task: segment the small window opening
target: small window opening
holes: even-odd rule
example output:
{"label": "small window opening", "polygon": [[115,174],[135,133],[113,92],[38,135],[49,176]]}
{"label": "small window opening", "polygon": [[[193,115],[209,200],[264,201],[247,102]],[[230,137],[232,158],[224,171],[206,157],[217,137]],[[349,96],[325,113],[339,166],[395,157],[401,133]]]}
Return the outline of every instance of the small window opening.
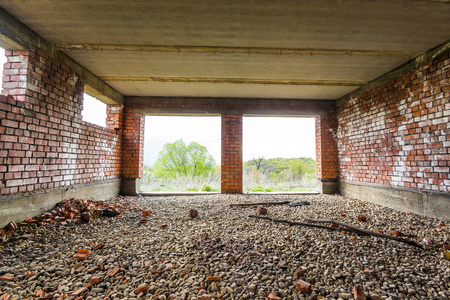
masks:
{"label": "small window opening", "polygon": [[84,96],[82,116],[82,120],[99,126],[106,127],[107,105],[99,100],[85,93]]}

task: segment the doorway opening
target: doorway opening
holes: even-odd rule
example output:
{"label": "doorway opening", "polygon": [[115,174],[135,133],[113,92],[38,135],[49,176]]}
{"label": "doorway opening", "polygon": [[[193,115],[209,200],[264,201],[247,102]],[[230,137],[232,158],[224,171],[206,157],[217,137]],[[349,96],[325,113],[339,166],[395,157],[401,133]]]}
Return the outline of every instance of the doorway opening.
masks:
{"label": "doorway opening", "polygon": [[244,192],[304,192],[317,190],[316,173],[315,131],[315,118],[287,117],[244,117],[243,122],[243,184]]}
{"label": "doorway opening", "polygon": [[141,184],[141,192],[220,192],[221,141],[221,121],[219,117],[168,116],[146,116],[145,123],[144,162],[144,174]]}

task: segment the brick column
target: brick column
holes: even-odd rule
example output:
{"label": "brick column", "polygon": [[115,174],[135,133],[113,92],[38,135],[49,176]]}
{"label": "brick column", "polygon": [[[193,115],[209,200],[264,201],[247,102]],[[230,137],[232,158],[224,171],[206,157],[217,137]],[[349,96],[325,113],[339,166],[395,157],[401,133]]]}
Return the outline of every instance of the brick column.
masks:
{"label": "brick column", "polygon": [[238,114],[222,114],[221,118],[222,122],[221,137],[222,148],[221,149],[221,192],[227,194],[235,194],[242,193],[243,189],[243,183],[242,176],[243,172],[242,159],[242,115]]}
{"label": "brick column", "polygon": [[321,193],[327,194],[336,193],[338,190],[337,178],[338,180],[338,155],[336,138],[337,122],[334,111],[329,114],[324,116],[320,116],[316,118],[316,178],[320,181],[319,186]]}
{"label": "brick column", "polygon": [[125,103],[123,117],[123,138],[122,165],[122,175],[121,194],[126,195],[137,195],[140,191],[140,179],[143,175],[143,165],[144,143],[144,125],[145,119],[143,115],[132,112],[132,107],[128,107]]}

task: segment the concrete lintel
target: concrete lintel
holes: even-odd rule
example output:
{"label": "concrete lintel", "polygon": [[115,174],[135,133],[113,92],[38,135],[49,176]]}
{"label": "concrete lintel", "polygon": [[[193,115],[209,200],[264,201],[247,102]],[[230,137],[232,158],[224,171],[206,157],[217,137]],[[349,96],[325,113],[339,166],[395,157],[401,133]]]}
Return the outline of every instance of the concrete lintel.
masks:
{"label": "concrete lintel", "polygon": [[79,74],[81,79],[86,84],[86,92],[97,98],[107,104],[119,104],[123,102],[123,96],[117,91],[94,74],[61,51],[57,49],[54,45],[40,36],[5,10],[0,7],[0,46],[6,49],[19,50],[25,49],[33,51],[40,49],[48,55],[64,64]]}
{"label": "concrete lintel", "polygon": [[0,203],[0,227],[5,226],[9,221],[20,222],[29,216],[33,217],[39,215],[44,211],[50,210],[52,208],[59,202],[68,198],[78,198],[94,200],[106,200],[119,195],[120,179],[73,186],[58,188],[50,190],[27,194],[16,194],[12,196],[2,196]]}
{"label": "concrete lintel", "polygon": [[182,115],[199,116],[229,114],[242,114],[246,116],[281,116],[288,117],[309,116],[307,117],[322,115],[327,113],[329,109],[335,108],[335,101],[331,100],[303,100],[281,99],[261,99],[239,98],[200,98],[178,97],[126,97],[124,102],[138,104],[148,104],[148,106],[137,106],[133,108],[134,112],[146,115]]}
{"label": "concrete lintel", "polygon": [[418,68],[423,65],[428,63],[440,55],[450,51],[450,40],[447,40],[446,42],[419,55],[413,59],[409,61],[395,69],[389,72],[384,74],[377,78],[373,80],[356,90],[344,96],[337,100],[337,105],[341,105],[348,101],[352,98],[357,97],[364,93],[373,89],[388,82],[401,76],[413,70]]}
{"label": "concrete lintel", "polygon": [[394,187],[387,185],[340,180],[339,185],[340,193],[344,196],[378,204],[401,211],[409,211],[420,215],[446,219],[450,219],[450,194],[428,191],[421,191],[413,189]]}

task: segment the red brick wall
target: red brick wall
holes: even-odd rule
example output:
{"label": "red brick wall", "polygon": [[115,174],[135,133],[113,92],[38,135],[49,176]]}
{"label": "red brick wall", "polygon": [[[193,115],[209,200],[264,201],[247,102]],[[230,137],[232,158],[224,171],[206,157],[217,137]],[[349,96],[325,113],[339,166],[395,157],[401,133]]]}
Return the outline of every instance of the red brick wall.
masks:
{"label": "red brick wall", "polygon": [[354,181],[375,183],[422,190],[445,192],[450,192],[450,81],[450,62],[449,53],[445,53],[430,63],[348,101],[338,107],[338,146],[340,166],[339,170],[341,179]]}
{"label": "red brick wall", "polygon": [[242,159],[242,136],[243,130],[242,119],[242,115],[226,114],[222,114],[222,134],[221,141],[222,145],[221,170],[221,193],[242,193],[243,189],[243,185],[242,176],[243,172]]}
{"label": "red brick wall", "polygon": [[139,178],[143,176],[143,166],[144,162],[143,158],[144,152],[144,140],[145,118],[142,114],[133,113],[133,107],[129,105],[125,104],[124,110],[123,139],[122,178]]}
{"label": "red brick wall", "polygon": [[336,180],[338,177],[338,164],[337,141],[336,133],[337,129],[337,122],[334,109],[327,115],[316,117],[316,163],[316,178],[326,180]]}
{"label": "red brick wall", "polygon": [[115,130],[111,130],[82,121],[83,84],[75,73],[65,66],[50,58],[42,52],[16,51],[6,51],[7,62],[4,66],[3,89],[0,101],[0,194],[4,195],[48,189],[119,178],[121,170],[121,134]]}

